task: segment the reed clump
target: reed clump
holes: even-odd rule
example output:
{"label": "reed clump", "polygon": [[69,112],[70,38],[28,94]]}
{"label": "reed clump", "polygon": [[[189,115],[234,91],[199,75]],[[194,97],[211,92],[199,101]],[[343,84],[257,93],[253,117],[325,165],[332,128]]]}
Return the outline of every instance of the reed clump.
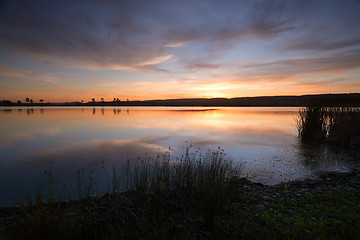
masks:
{"label": "reed clump", "polygon": [[350,107],[328,107],[310,106],[300,110],[297,120],[298,133],[302,142],[326,142],[345,147],[351,147],[360,148],[360,108]]}
{"label": "reed clump", "polygon": [[217,151],[209,151],[205,153],[197,152],[191,152],[188,147],[185,152],[179,159],[171,160],[169,152],[161,156],[159,155],[154,159],[139,162],[132,166],[128,163],[124,175],[126,182],[127,189],[135,191],[139,197],[150,194],[154,201],[149,203],[151,209],[157,209],[161,212],[168,210],[166,205],[171,204],[173,208],[184,207],[184,204],[195,206],[202,216],[204,224],[207,228],[211,228],[218,213],[226,203],[227,182],[232,178],[240,175],[242,168],[240,164],[234,166],[232,161],[228,159],[222,149],[218,148]]}

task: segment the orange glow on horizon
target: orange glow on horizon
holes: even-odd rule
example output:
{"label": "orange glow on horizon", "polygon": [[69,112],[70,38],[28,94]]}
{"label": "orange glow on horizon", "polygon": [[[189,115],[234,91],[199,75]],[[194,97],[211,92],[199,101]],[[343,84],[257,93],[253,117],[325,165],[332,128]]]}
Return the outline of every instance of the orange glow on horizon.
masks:
{"label": "orange glow on horizon", "polygon": [[[114,98],[118,98],[122,101],[149,100],[172,99],[197,98],[229,98],[244,97],[267,96],[295,95],[318,94],[355,92],[360,89],[360,84],[356,82],[345,84],[340,82],[323,80],[320,75],[318,81],[308,81],[298,77],[290,77],[283,79],[279,74],[278,78],[273,76],[268,78],[239,78],[241,79],[226,77],[223,78],[217,77],[212,80],[189,80],[185,81],[177,80],[158,82],[147,82],[143,81],[133,82],[111,82],[97,85],[99,87],[89,86],[81,87],[79,86],[75,87],[68,85],[57,85],[50,90],[44,89],[34,89],[33,91],[23,90],[0,92],[2,99],[7,99],[16,102],[19,100],[24,103],[26,97],[32,98],[35,103],[42,99],[46,102],[81,102],[82,99],[84,103],[92,101],[92,97],[99,103],[103,97],[105,102],[111,102]],[[317,76],[313,74],[313,78]]]}

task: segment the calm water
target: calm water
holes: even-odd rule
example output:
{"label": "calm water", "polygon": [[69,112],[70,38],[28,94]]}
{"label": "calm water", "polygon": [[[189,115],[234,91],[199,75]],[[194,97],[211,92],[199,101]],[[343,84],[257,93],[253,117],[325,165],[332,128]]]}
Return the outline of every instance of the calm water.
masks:
{"label": "calm water", "polygon": [[244,163],[244,174],[252,180],[268,184],[275,184],[280,182],[302,178],[314,177],[316,172],[325,170],[348,171],[352,168],[359,153],[348,150],[331,149],[324,147],[311,148],[301,147],[298,141],[295,119],[298,112],[298,108],[228,108],[172,107],[125,107],[64,108],[0,108],[0,205],[16,205],[28,195],[32,196],[38,191],[46,191],[48,184],[44,171],[52,167],[57,187],[74,181],[76,170],[83,168],[87,171],[101,172],[101,162],[110,163],[141,158],[169,151],[174,159],[182,154],[186,146],[192,145],[192,150],[206,151],[220,147],[235,161]]}

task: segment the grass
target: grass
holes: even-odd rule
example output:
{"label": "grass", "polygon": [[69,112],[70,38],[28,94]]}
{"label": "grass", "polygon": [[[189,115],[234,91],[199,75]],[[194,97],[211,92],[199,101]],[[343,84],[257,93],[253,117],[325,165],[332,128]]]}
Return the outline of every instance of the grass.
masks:
{"label": "grass", "polygon": [[[18,226],[22,229],[31,228],[37,226],[41,228],[34,231],[34,240],[39,234],[48,237],[48,233],[56,225],[70,227],[63,222],[68,212],[74,219],[68,221],[72,224],[74,220],[77,231],[74,236],[81,236],[90,239],[100,239],[104,237],[111,239],[119,234],[135,236],[138,232],[141,236],[154,234],[158,235],[169,234],[160,229],[153,233],[154,226],[161,226],[169,224],[169,217],[175,213],[184,216],[188,211],[200,213],[201,222],[205,229],[211,229],[219,212],[227,204],[226,191],[228,180],[240,174],[241,170],[240,166],[233,166],[232,162],[220,148],[213,152],[209,151],[205,153],[197,152],[190,152],[188,147],[184,154],[179,159],[171,160],[170,153],[160,154],[153,158],[149,158],[133,163],[129,161],[122,167],[115,165],[109,170],[103,163],[102,168],[106,176],[106,181],[108,189],[108,194],[97,200],[92,201],[90,197],[96,188],[97,181],[90,174],[88,178],[84,169],[77,170],[77,183],[75,192],[78,202],[85,201],[86,208],[82,205],[75,209],[61,205],[57,205],[51,169],[45,172],[49,178],[49,192],[46,196],[38,197],[35,206],[31,201],[21,214],[15,218],[20,223],[12,227],[9,232],[11,236],[18,240],[24,237],[31,239],[29,235],[31,231],[19,231]],[[26,233],[26,235],[18,236],[20,232]],[[47,229],[43,233],[41,229]],[[94,229],[98,229],[95,234]]]}
{"label": "grass", "polygon": [[9,239],[58,239],[76,239],[76,234],[74,220],[71,216],[72,214],[71,209],[58,203],[45,204],[43,199],[39,200],[34,204],[30,204],[20,207],[19,211],[13,213],[14,221],[12,226],[8,227],[8,234]]}
{"label": "grass", "polygon": [[[14,208],[12,220],[7,224],[6,232],[10,239],[315,239],[357,239],[360,235],[360,174],[351,175],[349,180],[336,182],[336,177],[330,176],[335,181],[298,185],[294,184],[272,187],[254,183],[238,177],[241,172],[241,166],[234,166],[221,149],[216,151],[203,153],[190,151],[187,149],[183,156],[175,161],[171,160],[170,153],[159,155],[152,159],[147,158],[132,165],[130,161],[123,168],[103,168],[107,173],[109,193],[101,196],[88,196],[95,182],[83,175],[84,171],[78,171],[81,191],[87,197],[69,201],[52,201],[46,196],[39,194],[34,202],[30,201],[20,208]],[[52,194],[52,179],[50,178],[49,196]]]}
{"label": "grass", "polygon": [[[235,220],[231,217],[227,223],[231,228],[234,234],[228,238],[235,237],[241,239],[317,239],[357,239],[360,235],[360,206],[358,205],[360,197],[360,189],[345,190],[339,189],[330,193],[326,193],[322,191],[315,191],[299,196],[296,195],[289,198],[287,194],[284,194],[275,201],[271,198],[265,199],[268,203],[266,209],[262,211],[256,210],[256,205],[260,197],[249,195],[243,196],[241,201],[244,205],[239,205],[238,209],[229,210],[230,214],[234,216],[239,215]],[[244,206],[251,211],[243,211]]]}
{"label": "grass", "polygon": [[326,142],[338,145],[344,147],[353,147],[360,148],[360,108],[342,107],[328,107],[310,106],[300,110],[297,120],[297,125],[299,136],[302,142]]}

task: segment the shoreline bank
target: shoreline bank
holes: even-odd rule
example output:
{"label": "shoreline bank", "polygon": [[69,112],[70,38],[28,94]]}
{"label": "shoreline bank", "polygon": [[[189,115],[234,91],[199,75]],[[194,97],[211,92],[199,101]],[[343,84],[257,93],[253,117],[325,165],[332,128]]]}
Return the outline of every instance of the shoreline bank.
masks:
{"label": "shoreline bank", "polygon": [[[360,237],[360,171],[354,171],[350,173],[319,172],[319,179],[308,179],[282,183],[272,186],[255,183],[243,178],[230,180],[226,194],[227,198],[222,208],[216,215],[214,225],[210,228],[204,225],[204,217],[201,213],[201,209],[192,201],[181,206],[171,208],[171,201],[176,194],[176,190],[163,197],[160,202],[152,202],[153,196],[160,193],[148,193],[138,196],[136,192],[132,191],[111,194],[49,204],[34,205],[30,207],[0,207],[0,220],[3,231],[18,229],[19,218],[24,223],[24,213],[46,219],[59,220],[59,214],[72,224],[61,227],[77,226],[77,231],[70,236],[82,237],[94,231],[93,236],[101,236],[106,233],[112,235],[105,229],[99,231],[91,229],[92,224],[100,224],[99,219],[106,216],[105,224],[120,224],[112,230],[126,238],[131,237],[149,239],[155,237],[167,237],[171,236],[204,239],[224,239],[289,238],[350,238]],[[157,207],[163,206],[162,210],[167,212],[158,217],[158,212],[148,212],[151,204]],[[121,225],[122,216],[118,216],[118,214],[126,215],[133,226]],[[30,228],[29,232],[33,226],[28,223],[20,227]],[[54,211],[55,215],[51,215],[48,211]],[[41,215],[41,211],[45,211],[46,215]],[[112,239],[109,235],[104,239]],[[87,220],[83,223],[84,215]],[[115,218],[114,222],[108,219]],[[129,228],[127,231],[124,226]]]}

